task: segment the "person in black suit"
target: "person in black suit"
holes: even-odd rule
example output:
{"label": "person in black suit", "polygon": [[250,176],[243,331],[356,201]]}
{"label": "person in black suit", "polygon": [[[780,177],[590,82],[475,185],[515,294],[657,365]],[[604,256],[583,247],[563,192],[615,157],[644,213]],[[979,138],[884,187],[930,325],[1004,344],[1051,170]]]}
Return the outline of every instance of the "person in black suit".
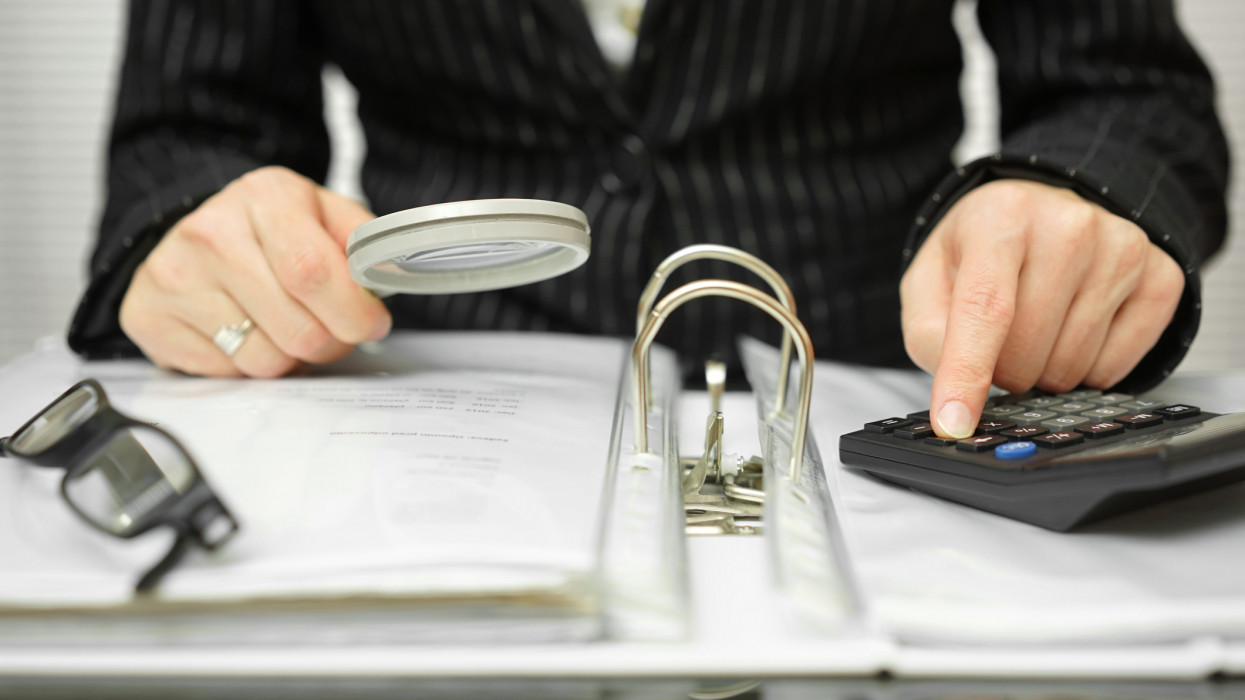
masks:
{"label": "person in black suit", "polygon": [[[1180,30],[1170,0],[979,0],[978,19],[999,60],[1002,142],[999,154],[956,168],[949,155],[964,126],[958,90],[962,54],[951,23],[952,0],[733,0],[711,3],[647,0],[638,29],[633,61],[620,71],[606,64],[578,0],[364,0],[348,3],[283,0],[133,0],[109,151],[108,194],[88,287],[70,329],[70,346],[90,358],[144,353],[159,365],[195,374],[279,376],[305,363],[329,362],[397,328],[514,328],[628,334],[639,292],[654,264],[682,245],[706,241],[742,247],[773,264],[790,282],[820,358],[893,365],[911,362],[935,374],[931,411],[940,435],[970,434],[992,383],[1007,390],[1153,386],[1179,362],[1196,330],[1200,310],[1198,268],[1224,240],[1228,156],[1208,71]],[[581,270],[548,282],[500,292],[378,300],[350,280],[342,250],[350,231],[373,216],[428,203],[488,197],[536,197],[582,207],[592,223],[595,254]],[[368,149],[361,176],[370,209],[321,187],[329,159],[319,75],[326,62],[336,63],[359,91],[359,114]],[[740,331],[774,339],[778,333],[746,310],[709,303],[672,319],[661,339],[695,358],[727,347]],[[244,322],[252,329],[234,353],[212,343],[216,330]]]}

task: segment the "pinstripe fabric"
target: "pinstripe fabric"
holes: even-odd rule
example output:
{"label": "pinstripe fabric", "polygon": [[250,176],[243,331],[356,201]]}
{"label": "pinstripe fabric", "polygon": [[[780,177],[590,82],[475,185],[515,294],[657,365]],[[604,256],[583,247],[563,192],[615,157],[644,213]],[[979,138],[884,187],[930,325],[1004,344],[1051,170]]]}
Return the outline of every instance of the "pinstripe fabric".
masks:
{"label": "pinstripe fabric", "polygon": [[[903,365],[897,286],[904,260],[942,211],[968,186],[999,175],[1032,177],[1077,187],[1136,220],[1192,272],[1223,238],[1226,145],[1212,110],[1210,77],[1174,24],[1170,4],[1161,0],[979,0],[983,30],[999,53],[1005,149],[999,157],[955,172],[949,155],[963,128],[958,92],[961,54],[950,20],[952,0],[723,0],[716,2],[649,0],[642,19],[634,63],[624,75],[613,73],[598,50],[578,0],[361,0],[349,3],[282,0],[135,0],[109,158],[109,196],[92,265],[92,282],[71,330],[72,347],[92,357],[135,352],[116,327],[116,309],[133,266],[176,218],[245,170],[275,162],[322,180],[328,156],[319,96],[319,66],[335,61],[359,90],[358,110],[368,145],[361,182],[376,214],[442,201],[488,197],[540,197],[579,205],[592,221],[594,252],[585,267],[557,280],[501,292],[445,297],[400,297],[390,300],[398,326],[425,328],[499,327],[628,335],[641,286],[656,263],[681,245],[708,241],[745,248],[771,263],[786,275],[822,358]],[[743,331],[775,340],[778,330],[759,312],[706,300],[671,319],[660,339],[693,360],[731,349],[733,336]],[[673,283],[708,274],[749,281],[746,274],[716,262],[682,273]],[[1196,274],[1191,281],[1176,343],[1196,329]],[[1166,347],[1162,367],[1183,353]]]}

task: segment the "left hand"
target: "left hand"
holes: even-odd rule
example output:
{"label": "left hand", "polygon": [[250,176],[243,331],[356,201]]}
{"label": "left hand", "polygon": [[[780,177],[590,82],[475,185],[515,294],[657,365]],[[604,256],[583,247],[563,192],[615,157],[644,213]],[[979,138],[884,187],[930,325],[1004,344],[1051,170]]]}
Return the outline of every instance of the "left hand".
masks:
{"label": "left hand", "polygon": [[972,435],[992,384],[1014,393],[1035,387],[1058,394],[1080,385],[1104,389],[1121,381],[1155,344],[1172,319],[1184,288],[1184,273],[1174,259],[1150,242],[1142,229],[1065,189],[1024,180],[1000,180],[978,187],[952,206],[921,247],[901,282],[902,322],[907,353],[919,367],[935,374],[930,405],[931,422],[939,436],[961,438]]}

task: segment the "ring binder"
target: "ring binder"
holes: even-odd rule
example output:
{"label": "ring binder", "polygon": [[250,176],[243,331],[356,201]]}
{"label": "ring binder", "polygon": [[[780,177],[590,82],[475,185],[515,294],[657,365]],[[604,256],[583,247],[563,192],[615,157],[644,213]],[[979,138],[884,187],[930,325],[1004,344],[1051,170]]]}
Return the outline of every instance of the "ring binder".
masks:
{"label": "ring binder", "polygon": [[[774,378],[756,376],[760,362],[756,348],[742,347],[745,369],[757,396],[763,459],[742,460],[726,459],[722,453],[723,417],[719,407],[724,380],[724,368],[711,360],[706,366],[706,377],[712,409],[706,427],[704,452],[684,478],[683,489],[687,534],[750,534],[759,532],[758,511],[762,514],[777,583],[797,617],[825,629],[838,629],[857,617],[857,597],[843,564],[846,560],[820,458],[808,435],[814,353],[810,336],[796,315],[788,286],[774,270],[754,256],[725,246],[701,245],[679,250],[661,263],[641,295],[637,313],[637,333],[632,350],[634,456],[637,461],[659,457],[649,447],[651,397],[649,351],[667,317],[691,300],[713,296],[743,301],[761,309],[784,327],[783,342]],[[775,297],[743,283],[710,278],[687,283],[653,302],[669,272],[690,261],[707,258],[733,262],[754,271],[772,286]],[[786,410],[792,345],[801,360],[794,417]],[[722,495],[716,499],[700,492],[706,478],[711,473],[722,483]],[[656,428],[665,440],[662,451],[669,454],[669,412]],[[740,474],[751,484],[760,479],[763,490],[738,483]],[[681,474],[685,460],[669,456]],[[772,393],[772,403],[761,397]]]}

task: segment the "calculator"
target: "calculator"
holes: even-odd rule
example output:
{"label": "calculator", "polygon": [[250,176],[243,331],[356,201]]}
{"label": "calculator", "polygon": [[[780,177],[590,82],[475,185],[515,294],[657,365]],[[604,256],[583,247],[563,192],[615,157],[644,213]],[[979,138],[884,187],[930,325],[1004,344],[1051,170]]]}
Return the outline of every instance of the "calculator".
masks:
{"label": "calculator", "polygon": [[973,435],[960,441],[936,437],[927,410],[875,420],[840,438],[841,462],[895,483],[993,513],[1057,531],[1067,531],[1095,521],[1188,494],[1245,479],[1245,413],[1215,414],[1188,403],[1085,389],[1055,395],[1036,391],[990,398]]}

